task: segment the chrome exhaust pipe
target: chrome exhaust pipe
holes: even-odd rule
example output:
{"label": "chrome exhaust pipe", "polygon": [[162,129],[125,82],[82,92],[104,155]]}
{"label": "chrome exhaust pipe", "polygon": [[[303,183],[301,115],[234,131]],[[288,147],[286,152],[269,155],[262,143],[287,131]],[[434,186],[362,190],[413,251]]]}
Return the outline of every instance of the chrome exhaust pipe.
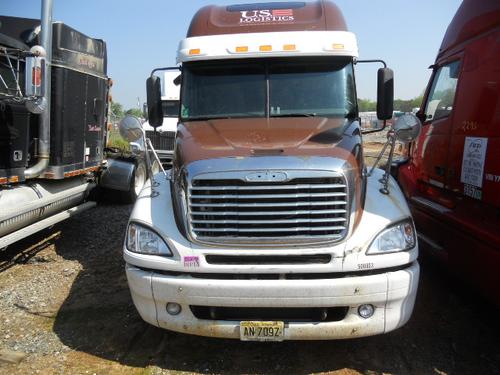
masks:
{"label": "chrome exhaust pipe", "polygon": [[46,52],[46,60],[44,77],[45,87],[44,97],[46,101],[46,109],[41,113],[39,122],[38,159],[37,163],[30,168],[25,170],[24,174],[26,179],[37,177],[43,173],[49,165],[50,151],[50,124],[51,102],[51,72],[52,50],[52,33],[53,29],[52,22],[52,18],[53,0],[42,0],[41,29],[41,44]]}

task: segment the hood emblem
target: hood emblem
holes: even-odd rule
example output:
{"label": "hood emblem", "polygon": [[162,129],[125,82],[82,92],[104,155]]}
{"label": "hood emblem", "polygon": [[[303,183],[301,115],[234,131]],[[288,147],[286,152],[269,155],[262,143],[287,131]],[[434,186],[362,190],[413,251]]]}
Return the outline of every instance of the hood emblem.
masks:
{"label": "hood emblem", "polygon": [[289,178],[287,174],[283,172],[263,171],[261,172],[254,172],[249,174],[245,176],[245,180],[249,182],[283,182],[288,181]]}

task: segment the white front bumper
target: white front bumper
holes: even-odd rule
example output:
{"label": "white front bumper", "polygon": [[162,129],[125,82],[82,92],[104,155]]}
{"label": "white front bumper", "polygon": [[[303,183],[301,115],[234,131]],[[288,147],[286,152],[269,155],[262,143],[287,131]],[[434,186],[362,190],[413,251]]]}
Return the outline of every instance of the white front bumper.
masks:
{"label": "white front bumper", "polygon": [[[332,322],[290,322],[285,324],[285,340],[338,339],[373,335],[388,332],[405,324],[411,316],[415,300],[419,276],[419,264],[415,261],[407,268],[392,272],[384,272],[372,275],[327,279],[271,280],[238,280],[193,278],[187,274],[175,276],[148,271],[127,264],[126,269],[128,281],[134,303],[142,318],[151,324],[174,331],[198,335],[226,338],[240,338],[239,321],[215,320],[205,320],[196,318],[190,310],[190,306],[240,307],[330,307],[341,306],[350,307],[344,320]],[[376,307],[373,316],[367,319],[360,318],[357,311],[360,304],[371,304]],[[182,309],[181,313],[175,316],[169,315],[165,309],[168,302],[180,303]]]}

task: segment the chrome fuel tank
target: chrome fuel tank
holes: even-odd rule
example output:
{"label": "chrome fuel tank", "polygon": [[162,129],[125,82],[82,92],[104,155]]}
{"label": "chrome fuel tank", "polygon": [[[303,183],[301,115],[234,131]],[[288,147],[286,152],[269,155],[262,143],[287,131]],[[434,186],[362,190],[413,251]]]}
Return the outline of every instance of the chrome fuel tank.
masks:
{"label": "chrome fuel tank", "polygon": [[0,189],[0,237],[22,228],[44,218],[48,217],[68,208],[75,206],[83,202],[87,195],[93,184],[87,182],[85,178],[81,177],[74,178],[60,181],[34,181],[27,184]]}

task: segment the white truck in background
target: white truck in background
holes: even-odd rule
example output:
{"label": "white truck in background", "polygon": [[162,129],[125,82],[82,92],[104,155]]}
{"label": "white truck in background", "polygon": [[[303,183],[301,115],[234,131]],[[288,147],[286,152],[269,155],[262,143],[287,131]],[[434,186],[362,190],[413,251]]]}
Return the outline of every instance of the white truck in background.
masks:
{"label": "white truck in background", "polygon": [[[179,113],[180,83],[174,83],[174,80],[180,75],[180,71],[167,71],[163,73],[162,82],[162,94],[161,98],[162,102],[163,118],[163,124],[155,130],[147,121],[143,124],[143,128],[146,133],[146,137],[150,139],[157,153],[164,168],[170,168],[172,164],[173,153]],[[144,116],[147,118],[147,114]]]}

